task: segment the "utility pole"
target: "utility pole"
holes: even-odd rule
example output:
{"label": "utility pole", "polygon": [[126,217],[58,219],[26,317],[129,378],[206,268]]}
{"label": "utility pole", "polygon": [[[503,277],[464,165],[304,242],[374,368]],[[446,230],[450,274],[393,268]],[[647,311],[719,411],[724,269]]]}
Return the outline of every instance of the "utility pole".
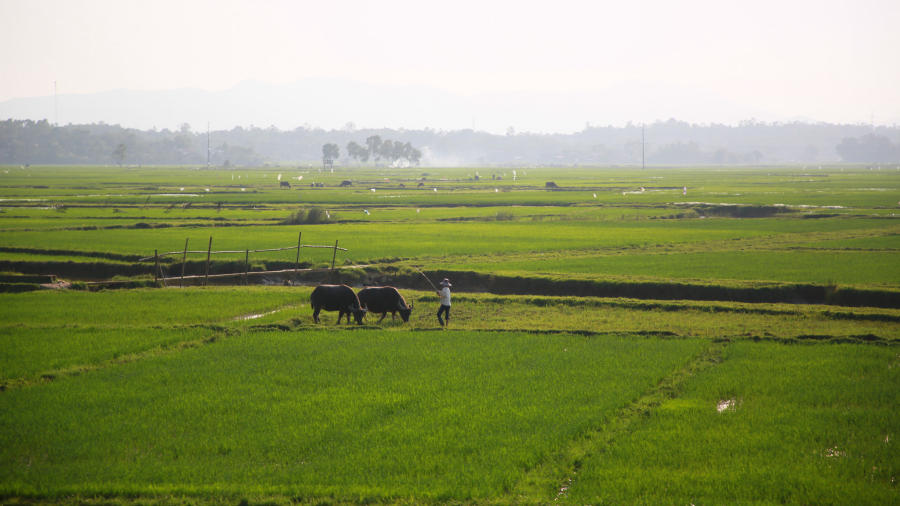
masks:
{"label": "utility pole", "polygon": [[210,169],[210,124],[208,121],[207,130],[207,169]]}
{"label": "utility pole", "polygon": [[57,82],[55,79],[54,84],[54,125],[57,126],[59,125],[58,120],[58,95]]}
{"label": "utility pole", "polygon": [[641,146],[642,166],[642,170],[645,169],[645,140],[644,129],[644,125],[642,122],[642,129],[641,131],[642,135]]}

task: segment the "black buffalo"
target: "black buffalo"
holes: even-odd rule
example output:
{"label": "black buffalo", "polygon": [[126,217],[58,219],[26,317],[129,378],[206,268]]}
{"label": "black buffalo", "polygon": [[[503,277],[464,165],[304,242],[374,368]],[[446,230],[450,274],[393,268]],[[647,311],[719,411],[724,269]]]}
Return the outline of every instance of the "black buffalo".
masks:
{"label": "black buffalo", "polygon": [[393,320],[398,311],[404,323],[408,321],[413,306],[407,304],[396,288],[389,286],[383,287],[367,287],[358,292],[358,297],[362,305],[370,311],[374,313],[382,313],[379,323],[385,318],[389,311],[392,315]]}
{"label": "black buffalo", "polygon": [[339,315],[337,323],[340,323],[343,316],[346,312],[347,318],[347,323],[350,324],[350,317],[351,313],[355,317],[357,324],[362,325],[362,320],[366,313],[365,307],[360,302],[353,290],[349,286],[343,285],[319,285],[313,291],[310,297],[310,301],[313,312],[313,318],[315,323],[319,323],[318,315],[322,309],[329,311],[339,311]]}

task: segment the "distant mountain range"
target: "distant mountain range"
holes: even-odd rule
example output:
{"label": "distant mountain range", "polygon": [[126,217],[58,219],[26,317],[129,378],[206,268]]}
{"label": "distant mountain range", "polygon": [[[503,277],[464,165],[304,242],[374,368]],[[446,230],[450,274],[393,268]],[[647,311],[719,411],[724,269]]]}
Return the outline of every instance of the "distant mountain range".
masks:
{"label": "distant mountain range", "polygon": [[[424,86],[375,85],[344,79],[308,79],[284,86],[247,81],[227,90],[214,92],[191,89],[164,91],[116,91],[16,99],[0,102],[0,163],[109,163],[114,160],[148,164],[167,163],[185,164],[206,162],[206,124],[212,130],[210,151],[213,163],[246,165],[288,161],[309,163],[321,160],[323,144],[336,144],[343,154],[343,163],[355,163],[347,158],[349,142],[364,144],[370,135],[406,144],[422,152],[422,165],[630,165],[644,162],[657,165],[864,162],[896,162],[900,156],[900,127],[826,124],[807,119],[768,123],[741,118],[768,117],[764,112],[746,110],[715,95],[689,88],[657,88],[651,83],[633,83],[595,92],[485,94],[466,96]],[[723,123],[691,122],[697,110],[714,110]],[[670,119],[643,122],[627,120],[658,114]]]}
{"label": "distant mountain range", "polygon": [[205,130],[208,122],[215,129],[229,129],[235,126],[276,127],[283,130],[291,130],[301,126],[338,129],[350,122],[361,128],[422,129],[452,130],[469,129],[494,133],[518,132],[569,133],[582,130],[588,123],[595,125],[620,125],[676,118],[692,122],[703,122],[701,114],[714,114],[720,123],[735,124],[747,118],[774,118],[768,111],[751,110],[705,91],[688,88],[661,87],[653,83],[626,83],[607,89],[590,91],[491,93],[466,96],[426,86],[379,85],[344,79],[313,78],[279,86],[248,80],[222,92],[185,89],[162,91],[139,91],[119,90],[96,93],[20,98],[0,102],[0,118],[47,120],[61,125],[103,123],[141,129],[174,129],[187,122],[196,130]]}

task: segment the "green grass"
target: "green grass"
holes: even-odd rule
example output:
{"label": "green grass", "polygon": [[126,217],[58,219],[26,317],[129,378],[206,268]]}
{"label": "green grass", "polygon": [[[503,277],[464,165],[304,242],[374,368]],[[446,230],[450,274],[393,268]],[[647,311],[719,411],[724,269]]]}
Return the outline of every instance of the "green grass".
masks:
{"label": "green grass", "polygon": [[529,468],[587,428],[604,420],[700,350],[703,341],[591,338],[570,335],[490,334],[463,331],[403,333],[347,332],[262,333],[98,371],[35,388],[8,391],[0,397],[0,494],[52,496],[76,494],[297,494],[307,496],[444,498],[497,498]]}
{"label": "green grass", "polygon": [[765,238],[772,235],[830,232],[876,230],[887,225],[883,220],[752,220],[711,219],[684,221],[652,220],[639,222],[563,221],[551,223],[524,221],[505,222],[381,223],[376,225],[361,223],[291,226],[222,227],[104,230],[21,231],[5,234],[5,246],[80,251],[92,251],[151,256],[154,250],[175,251],[183,249],[185,238],[190,240],[191,249],[205,249],[212,235],[214,248],[233,250],[273,248],[296,245],[298,231],[303,231],[303,244],[332,244],[336,239],[351,251],[341,254],[356,260],[402,257],[493,254],[515,252],[580,250],[598,248],[631,248],[748,238]]}
{"label": "green grass", "polygon": [[[226,170],[196,170],[180,167],[128,168],[108,167],[36,167],[25,169],[11,168],[9,173],[0,173],[0,195],[4,198],[30,198],[69,199],[84,202],[143,202],[149,194],[154,201],[178,202],[180,193],[196,193],[195,201],[268,202],[368,203],[378,202],[382,190],[420,204],[436,203],[505,205],[510,203],[561,204],[592,200],[595,192],[599,200],[612,203],[713,202],[831,206],[848,206],[862,208],[895,207],[899,170],[873,171],[858,167],[816,168],[785,167],[745,168],[652,168],[644,170],[605,168],[550,168],[518,169],[518,180],[511,180],[511,169],[443,168],[339,168],[333,173],[306,168],[278,167]],[[547,180],[569,189],[583,188],[583,192],[543,190]],[[292,191],[278,188],[277,174],[294,184]],[[355,184],[348,188],[335,188],[342,180],[351,180]],[[311,182],[325,183],[327,188],[309,189]],[[502,181],[490,180],[491,173],[505,177]],[[415,188],[426,173],[423,190]],[[648,189],[646,193],[634,194],[642,185]],[[680,189],[688,186],[688,195],[682,195]],[[475,173],[480,173],[482,179],[474,181]],[[372,186],[378,190],[374,195],[368,191]]]}
{"label": "green grass", "polygon": [[[769,337],[792,339],[811,335],[842,339],[869,334],[888,339],[900,338],[900,310],[872,310],[783,304],[665,301],[571,297],[504,296],[456,294],[452,308],[453,328],[494,330],[587,331],[602,333],[652,333],[686,337],[720,338]],[[432,294],[416,296],[403,290],[406,299],[415,305],[408,325],[417,328],[433,328],[436,324],[437,297]],[[395,328],[389,317],[383,322],[385,327]],[[373,325],[378,319],[369,314],[366,321]],[[301,308],[300,318],[309,318],[305,309]],[[326,320],[330,325],[333,319],[326,316]]]}
{"label": "green grass", "polygon": [[[896,439],[900,428],[896,415],[900,402],[896,392],[900,381],[900,363],[896,349],[840,345],[830,346],[790,346],[767,343],[738,342],[728,347],[724,362],[689,384],[682,395],[663,404],[633,431],[585,462],[568,494],[569,503],[692,503],[889,504],[897,502],[896,480],[900,462]],[[733,400],[734,406],[718,413],[718,403]]]}
{"label": "green grass", "polygon": [[33,381],[42,375],[53,376],[64,373],[90,369],[109,361],[127,359],[131,355],[188,342],[196,342],[217,336],[218,331],[207,328],[111,328],[77,327],[37,328],[1,327],[0,332],[0,346],[5,350],[0,359],[0,383],[11,381]]}
{"label": "green grass", "polygon": [[846,249],[875,250],[888,250],[896,252],[900,250],[900,234],[893,234],[884,237],[857,239],[834,240],[817,242],[808,244],[807,247],[814,248],[826,248],[830,249],[837,248]]}
{"label": "green grass", "polygon": [[[155,290],[145,289],[92,292],[37,292],[1,295],[0,346],[7,351],[0,358],[0,380],[32,380],[41,374],[56,374],[72,368],[92,368],[103,362],[138,353],[273,324],[291,328],[334,328],[336,313],[324,313],[322,325],[313,325],[308,299],[311,287],[198,287],[182,289]],[[864,334],[890,340],[900,335],[900,311],[885,309],[873,310],[776,304],[640,301],[635,300],[571,297],[496,296],[458,293],[453,300],[453,329],[508,331],[588,331],[596,333],[661,334],[701,338],[764,336],[792,339],[813,335],[828,339],[851,339]],[[367,315],[366,324],[401,333],[409,329],[436,329],[437,298],[433,293],[402,289],[402,294],[415,306],[408,324],[389,317],[378,325],[379,314]]]}
{"label": "green grass", "polygon": [[[424,168],[337,168],[334,173],[306,167],[274,167],[229,170],[174,167],[133,168],[95,167],[14,167],[0,176],[0,238],[5,248],[64,251],[78,258],[88,252],[149,257],[154,251],[180,251],[188,238],[191,250],[204,250],[212,236],[214,249],[239,250],[292,246],[301,230],[304,244],[340,244],[350,250],[337,258],[340,263],[367,263],[404,259],[437,266],[452,264],[461,271],[474,266],[489,272],[549,272],[581,276],[604,274],[649,277],[702,279],[706,281],[751,280],[854,284],[896,284],[897,271],[890,263],[899,229],[893,221],[900,171],[873,171],[860,167],[656,168],[641,171],[613,168],[518,169],[518,179],[512,180],[512,169]],[[335,221],[325,225],[275,226],[297,209],[314,205],[329,209]],[[715,217],[729,214],[736,204],[774,212],[769,217],[739,219]],[[304,249],[302,260],[318,267],[331,264],[328,250]],[[252,254],[254,262],[292,262],[294,252]],[[504,255],[551,254],[562,258],[557,263],[538,258],[513,260]],[[628,260],[584,257],[593,253],[627,255]],[[783,254],[787,248],[825,250],[820,253]],[[278,174],[295,184],[290,191],[278,188]],[[240,262],[244,256],[235,254],[214,260]],[[544,189],[547,180],[562,186],[559,192]],[[852,247],[853,258],[833,253]],[[643,255],[660,252],[685,254],[680,256]],[[349,188],[336,187],[344,179],[354,182]],[[801,218],[810,213],[827,217],[814,220]],[[309,188],[312,182],[327,184],[325,188]],[[504,177],[502,181],[490,180],[491,174]],[[583,255],[570,263],[566,257]],[[783,203],[794,207],[767,207]]]}
{"label": "green grass", "polygon": [[[789,467],[781,453],[807,452],[807,441],[781,437],[779,430],[807,430],[808,404],[819,406],[815,391],[827,398],[830,406],[812,432],[841,430],[845,407],[854,406],[851,435],[828,439],[837,447],[857,433],[896,434],[894,386],[899,363],[893,346],[815,344],[792,346],[741,340],[729,346],[723,363],[687,382],[684,392],[602,448],[603,459],[565,462],[565,449],[617,420],[636,400],[654,389],[720,335],[788,339],[821,332],[816,344],[865,332],[896,339],[900,315],[894,310],[823,308],[792,305],[649,301],[456,294],[452,331],[435,331],[433,293],[403,291],[417,305],[410,323],[387,322],[380,328],[346,330],[331,321],[313,326],[305,300],[310,288],[207,288],[66,293],[46,292],[4,296],[4,377],[25,380],[0,394],[0,494],[66,501],[100,494],[119,498],[187,495],[200,502],[239,497],[368,500],[510,502],[525,477],[538,471],[542,483],[555,483],[559,469],[574,465],[579,469],[571,497],[578,503],[606,499],[608,474],[632,477],[636,466],[654,471],[615,489],[614,502],[680,502],[684,496],[708,502],[781,501],[794,502],[875,502],[885,495],[859,486],[858,461],[846,471],[854,482],[835,493],[824,479],[807,480],[805,467]],[[706,468],[694,462],[698,451],[666,461],[682,471],[658,471],[636,459],[664,454],[673,430],[652,425],[674,410],[695,410],[703,423],[741,412],[765,394],[758,404],[773,411],[726,430],[745,445],[750,464]],[[605,455],[630,441],[661,441],[640,452],[621,450],[622,465],[610,471]],[[727,395],[742,399],[736,413],[705,413]],[[678,441],[709,440],[702,425],[679,428]],[[872,448],[847,450],[873,452],[877,468],[895,461]],[[554,498],[535,489],[525,502],[548,503]],[[653,487],[663,472],[668,490],[648,493],[643,487]],[[749,469],[761,469],[737,486],[728,481]],[[268,315],[252,320],[233,319],[252,310]],[[777,402],[800,394],[800,408]],[[594,472],[600,473],[602,494],[592,487]],[[36,382],[43,372],[57,377],[50,383]],[[765,493],[776,477],[784,484]],[[294,331],[268,332],[271,325]],[[210,332],[219,339],[204,343]]]}
{"label": "green grass", "polygon": [[900,286],[900,270],[897,252],[849,251],[727,251],[705,253],[701,252],[658,254],[641,254],[547,259],[536,257],[531,260],[509,261],[501,257],[491,262],[469,262],[445,265],[449,269],[464,269],[521,275],[527,273],[549,274],[566,273],[596,273],[602,276],[625,276],[639,273],[644,276],[661,278],[774,281],[826,284],[831,283]]}
{"label": "green grass", "polygon": [[95,368],[104,363],[151,351],[218,337],[228,331],[220,326],[241,326],[237,317],[267,313],[281,308],[286,314],[296,313],[298,304],[307,307],[309,290],[278,287],[225,287],[227,288],[158,290],[142,289],[95,292],[58,291],[15,294],[0,294],[0,347],[5,351],[0,356],[0,382],[31,382],[43,374],[54,375]]}
{"label": "green grass", "polygon": [[[330,312],[315,326],[308,303],[311,287],[223,287],[0,294],[0,495],[4,501],[236,503],[245,498],[263,503],[455,502],[548,504],[558,500],[571,503],[896,503],[899,309],[805,305],[468,294],[477,288],[456,280],[450,330],[438,332],[434,292],[400,289],[415,308],[408,324],[368,315],[366,327],[336,325]],[[34,273],[62,259],[124,270],[124,258],[189,248],[240,250],[292,246],[302,230],[304,244],[341,244],[338,263],[393,262],[364,271],[379,284],[407,278],[414,264],[432,273],[458,269],[488,284],[507,273],[521,287],[548,279],[671,285],[681,279],[704,287],[755,288],[793,282],[888,291],[900,285],[897,263],[899,171],[846,167],[682,168],[555,168],[513,169],[337,168],[334,173],[294,167],[228,170],[175,167],[13,167],[0,171],[0,259]],[[328,209],[335,221],[326,225],[280,226],[277,222],[312,204]],[[251,254],[251,264],[293,263],[296,251]],[[302,249],[301,261],[330,266],[331,250]],[[719,414],[714,406],[731,398],[736,408]],[[221,262],[244,262],[241,253],[212,258]],[[295,185],[290,191],[278,188],[278,174]],[[544,182],[555,181],[563,190],[545,191]],[[748,209],[767,218],[738,218]],[[410,285],[424,290],[426,282],[418,277]]]}
{"label": "green grass", "polygon": [[[36,292],[0,295],[0,346],[7,352],[0,356],[0,379],[7,381],[30,381],[42,374],[58,374],[74,368],[93,368],[107,361],[184,343],[249,331],[264,325],[278,325],[288,328],[335,328],[336,313],[323,313],[323,324],[313,325],[308,299],[311,287],[198,287],[162,290],[142,289],[90,292]],[[575,297],[499,296],[457,293],[454,298],[452,325],[454,329],[500,331],[587,331],[595,333],[668,335],[695,338],[767,336],[790,340],[812,335],[825,339],[852,339],[865,334],[887,340],[900,336],[900,310],[847,308],[769,304],[652,301]],[[401,289],[402,294],[415,307],[407,324],[389,317],[378,325],[379,314],[367,315],[366,324],[394,332],[437,328],[437,299],[434,293]]]}
{"label": "green grass", "polygon": [[7,327],[24,326],[30,327],[93,326],[113,328],[140,326],[164,326],[214,323],[243,315],[263,312],[286,305],[308,305],[308,291],[295,288],[258,286],[254,287],[229,287],[161,290],[155,289],[116,290],[98,292],[60,291],[17,294],[0,294],[0,325]]}
{"label": "green grass", "polygon": [[0,261],[37,263],[48,262],[57,262],[90,263],[101,262],[105,264],[121,264],[132,263],[121,260],[91,256],[79,256],[66,253],[54,254],[46,254],[7,252],[0,251]]}

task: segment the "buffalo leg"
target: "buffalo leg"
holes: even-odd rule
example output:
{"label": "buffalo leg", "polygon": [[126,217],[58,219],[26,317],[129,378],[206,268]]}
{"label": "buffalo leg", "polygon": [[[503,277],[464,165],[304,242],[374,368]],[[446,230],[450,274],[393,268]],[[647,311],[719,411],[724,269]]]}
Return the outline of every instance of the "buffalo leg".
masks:
{"label": "buffalo leg", "polygon": [[313,317],[315,323],[319,323],[319,318],[320,308],[318,307],[314,308]]}
{"label": "buffalo leg", "polygon": [[382,313],[382,315],[380,319],[379,318],[378,323],[381,323],[385,318],[387,313],[385,312],[386,313]]}

